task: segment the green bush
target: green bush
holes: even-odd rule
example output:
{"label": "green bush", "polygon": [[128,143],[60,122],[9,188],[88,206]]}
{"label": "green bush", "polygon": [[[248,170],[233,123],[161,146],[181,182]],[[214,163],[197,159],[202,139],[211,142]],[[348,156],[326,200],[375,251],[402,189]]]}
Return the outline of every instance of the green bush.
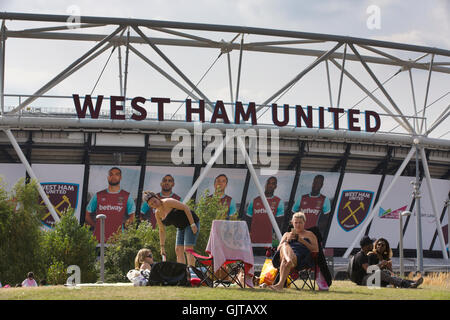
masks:
{"label": "green bush", "polygon": [[151,224],[147,222],[142,222],[138,225],[136,221],[126,226],[128,227],[121,232],[119,232],[110,237],[107,243],[108,245],[105,249],[105,282],[128,282],[126,275],[129,270],[134,268],[134,262],[137,252],[143,248],[149,248],[153,251],[155,261],[162,261],[158,250],[159,248],[159,244],[156,248],[155,243],[159,243],[159,237],[158,230],[153,230]]}
{"label": "green bush", "polygon": [[2,283],[13,285],[21,282],[25,279],[28,272],[33,271],[38,282],[45,277],[45,265],[43,262],[43,252],[40,247],[43,233],[40,228],[41,224],[40,221],[45,213],[45,207],[39,204],[39,195],[36,182],[25,184],[25,179],[21,179],[15,185],[9,194],[4,185],[0,182],[0,275]]}
{"label": "green bush", "polygon": [[209,197],[209,191],[207,188],[196,205],[192,199],[188,202],[188,206],[199,216],[200,222],[200,232],[194,249],[201,254],[203,254],[207,246],[208,241],[213,220],[225,220],[227,213],[228,209],[226,205],[220,203],[220,198],[216,193]]}
{"label": "green bush", "polygon": [[69,265],[76,265],[80,268],[81,274],[81,282],[97,282],[98,274],[95,268],[96,260],[96,248],[97,242],[87,226],[81,226],[74,215],[74,210],[70,208],[61,214],[60,222],[55,224],[54,229],[45,233],[42,242],[42,248],[44,251],[44,262],[47,267],[48,279],[48,284],[64,284],[69,276],[66,271]]}
{"label": "green bush", "polygon": [[47,283],[50,284],[62,284],[66,283],[68,276],[67,272],[67,268],[64,263],[60,261],[56,261],[51,264],[47,271]]}

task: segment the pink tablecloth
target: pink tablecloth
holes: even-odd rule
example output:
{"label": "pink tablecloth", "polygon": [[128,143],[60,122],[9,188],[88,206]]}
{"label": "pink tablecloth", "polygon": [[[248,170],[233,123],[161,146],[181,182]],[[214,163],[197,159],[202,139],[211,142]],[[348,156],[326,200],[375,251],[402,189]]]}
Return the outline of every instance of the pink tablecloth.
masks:
{"label": "pink tablecloth", "polygon": [[214,271],[216,271],[228,260],[241,260],[244,264],[246,283],[247,286],[253,287],[252,278],[254,274],[254,259],[251,242],[248,229],[246,222],[241,221],[214,220],[212,226],[210,235],[206,250],[213,258],[214,264]]}

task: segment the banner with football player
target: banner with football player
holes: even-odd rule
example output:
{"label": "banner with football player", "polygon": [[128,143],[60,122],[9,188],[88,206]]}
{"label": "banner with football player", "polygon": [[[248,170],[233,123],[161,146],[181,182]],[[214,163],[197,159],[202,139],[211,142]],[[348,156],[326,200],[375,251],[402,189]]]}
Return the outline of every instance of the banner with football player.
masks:
{"label": "banner with football player", "polygon": [[[174,167],[154,166],[146,167],[146,171],[143,190],[149,190],[154,192],[162,198],[173,198],[181,202],[191,187],[193,182],[194,168],[192,167]],[[156,220],[153,209],[149,207],[147,203],[141,203],[140,216],[141,221],[148,221],[152,224],[153,228],[156,228]]]}
{"label": "banner with football player", "polygon": [[[422,240],[422,246],[423,250],[429,250],[434,236],[436,232],[436,223],[430,196],[428,185],[424,177],[422,181],[420,190],[421,196],[420,200],[421,216]],[[431,179],[433,195],[436,204],[436,208],[439,219],[440,218],[450,190],[450,180]],[[416,242],[416,204],[412,211],[404,236],[404,249],[414,249],[417,247]],[[437,250],[441,250],[440,240],[436,239],[434,247]],[[448,223],[448,221],[443,220],[441,224],[442,227]],[[408,191],[412,192],[412,187],[410,186]]]}
{"label": "banner with football player", "polygon": [[85,217],[85,224],[89,225],[93,231],[96,238],[100,243],[100,221],[96,219],[96,215],[103,214],[106,216],[105,225],[105,241],[107,241],[112,234],[123,229],[126,223],[133,221],[135,217],[136,203],[141,166],[134,166],[94,165],[90,167],[90,171],[86,212]]}
{"label": "banner with football player", "polygon": [[371,175],[351,173],[345,173],[342,185],[340,190],[336,207],[333,217],[329,233],[326,242],[326,247],[341,248],[345,248],[349,247],[359,232],[363,222],[367,217],[374,204],[376,193],[378,189],[381,177],[380,175]]}
{"label": "banner with football player", "polygon": [[200,184],[197,190],[196,201],[200,200],[200,196],[204,194],[205,190],[208,189],[211,196],[214,193],[218,194],[221,200],[221,203],[226,205],[228,207],[227,216],[239,216],[239,210],[247,172],[247,169],[211,168],[208,172],[204,179]]}
{"label": "banner with football player", "polygon": [[294,203],[291,211],[293,213],[301,211],[305,214],[306,219],[305,228],[317,226],[324,237],[327,231],[326,229],[329,224],[329,220],[331,216],[331,207],[335,194],[336,189],[339,179],[340,173],[336,172],[326,172],[302,171],[300,175],[299,183],[297,187]]}
{"label": "banner with football player", "polygon": [[[253,246],[264,247],[270,247],[275,237],[271,221],[267,213],[255,183],[251,178],[249,185],[247,196],[246,207],[244,217],[249,227],[251,241]],[[285,171],[279,170],[276,176],[259,176],[259,182],[263,189],[267,200],[280,230],[281,230],[284,222],[285,209],[287,207],[292,186],[295,174],[293,171]]]}
{"label": "banner with football player", "polygon": [[[83,185],[84,169],[84,165],[62,164],[32,164],[32,169],[41,184],[44,191],[47,195],[55,210],[59,217],[63,212],[70,207],[74,209],[74,214],[78,221],[80,221],[81,201]],[[42,226],[46,231],[54,227],[55,221],[53,217],[47,209],[46,213],[42,221],[41,220]],[[43,205],[44,203],[40,197],[40,201]]]}

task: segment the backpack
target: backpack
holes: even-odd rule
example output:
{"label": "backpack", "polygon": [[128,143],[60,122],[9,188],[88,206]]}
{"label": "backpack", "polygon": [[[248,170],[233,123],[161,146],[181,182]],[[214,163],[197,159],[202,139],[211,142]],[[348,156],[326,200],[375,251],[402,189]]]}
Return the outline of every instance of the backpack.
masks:
{"label": "backpack", "polygon": [[156,263],[152,267],[150,272],[148,275],[148,280],[147,285],[150,286],[158,285],[167,286],[190,286],[190,273],[188,272],[187,265],[185,264],[174,262],[165,261]]}
{"label": "backpack", "polygon": [[355,256],[353,255],[351,255],[349,259],[348,265],[347,268],[347,272],[349,277],[351,281],[356,283],[355,275],[353,271],[354,271],[354,264]]}

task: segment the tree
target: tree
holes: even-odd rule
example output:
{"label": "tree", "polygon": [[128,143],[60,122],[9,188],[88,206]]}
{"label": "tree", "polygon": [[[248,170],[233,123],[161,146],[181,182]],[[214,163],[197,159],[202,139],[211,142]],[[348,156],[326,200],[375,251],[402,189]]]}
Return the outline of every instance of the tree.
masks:
{"label": "tree", "polygon": [[75,216],[73,208],[69,208],[61,214],[60,222],[56,223],[53,230],[46,232],[43,237],[42,246],[44,253],[44,261],[47,268],[48,283],[53,284],[64,284],[69,276],[66,269],[71,265],[75,265],[79,267],[81,272],[81,282],[96,282],[99,274],[96,270],[96,249],[97,241],[87,226],[81,226]]}
{"label": "tree", "polygon": [[40,221],[45,213],[45,207],[39,204],[39,195],[36,181],[32,181],[26,185],[25,179],[21,179],[15,185],[10,193],[7,192],[5,186],[0,183],[0,275],[3,284],[8,283],[12,285],[20,283],[25,279],[28,272],[33,271],[37,280],[45,278],[45,267],[42,257],[43,252],[40,246],[42,239],[41,225]]}

